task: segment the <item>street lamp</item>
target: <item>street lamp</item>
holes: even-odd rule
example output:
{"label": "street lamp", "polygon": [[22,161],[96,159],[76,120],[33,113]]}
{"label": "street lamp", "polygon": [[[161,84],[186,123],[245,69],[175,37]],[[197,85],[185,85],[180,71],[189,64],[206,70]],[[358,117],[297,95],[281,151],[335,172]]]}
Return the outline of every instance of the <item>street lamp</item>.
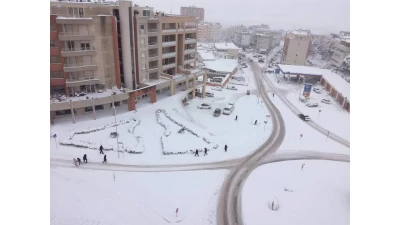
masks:
{"label": "street lamp", "polygon": [[264,121],[265,125],[264,126],[264,132],[266,127],[266,126],[270,117],[270,115],[266,115],[267,119],[268,120]]}
{"label": "street lamp", "polygon": [[114,111],[115,123],[116,133],[117,147],[118,154],[118,158],[120,158],[119,151],[119,143],[118,138],[119,134],[118,136],[117,125],[116,113],[116,109],[115,104],[113,107]]}

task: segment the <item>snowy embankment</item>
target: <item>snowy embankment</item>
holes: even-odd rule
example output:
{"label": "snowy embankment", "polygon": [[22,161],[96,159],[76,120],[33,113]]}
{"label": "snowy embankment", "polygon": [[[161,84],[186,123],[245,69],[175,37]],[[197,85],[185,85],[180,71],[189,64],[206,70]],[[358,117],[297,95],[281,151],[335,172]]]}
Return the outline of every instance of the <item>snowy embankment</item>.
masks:
{"label": "snowy embankment", "polygon": [[[95,170],[84,170],[61,168],[51,168],[51,189],[50,193],[51,215],[51,225],[67,225],[118,224],[122,225],[134,223],[144,225],[165,225],[178,222],[182,225],[203,224],[209,224],[215,220],[215,213],[217,201],[215,194],[220,187],[228,171],[224,170],[158,173],[138,173]],[[178,214],[174,214],[178,208]]]}
{"label": "snowy embankment", "polygon": [[[116,127],[116,123],[112,123],[104,126],[97,127],[93,128],[88,128],[80,130],[75,131],[75,130],[70,131],[68,140],[63,140],[59,141],[60,145],[91,149],[98,150],[100,145],[102,145],[105,151],[117,151],[116,138],[110,137],[110,133],[116,131],[110,128]],[[127,138],[121,138],[123,133],[128,132],[133,135],[134,134],[134,130],[140,123],[139,118],[131,118],[127,120],[122,120],[117,123],[118,135],[120,139],[118,141],[121,143],[118,150],[134,154],[139,154],[143,153],[145,149],[142,138],[138,136],[133,136],[135,140],[133,144],[129,139],[129,143]]]}
{"label": "snowy embankment", "polygon": [[162,151],[164,155],[194,153],[195,149],[199,149],[201,153],[206,148],[210,150],[219,148],[218,144],[214,144],[210,142],[208,137],[202,137],[198,134],[171,117],[165,110],[159,109],[156,112],[157,121],[165,130],[164,136],[161,136],[161,143]]}
{"label": "snowy embankment", "polygon": [[[260,166],[251,173],[243,187],[242,198],[242,211],[243,219],[247,225],[261,225],[266,223],[278,225],[297,224],[319,225],[323,224],[338,225],[350,224],[350,164],[341,162],[319,161],[313,160],[311,161],[293,161],[276,163]],[[271,210],[272,202],[274,202],[274,210]]]}

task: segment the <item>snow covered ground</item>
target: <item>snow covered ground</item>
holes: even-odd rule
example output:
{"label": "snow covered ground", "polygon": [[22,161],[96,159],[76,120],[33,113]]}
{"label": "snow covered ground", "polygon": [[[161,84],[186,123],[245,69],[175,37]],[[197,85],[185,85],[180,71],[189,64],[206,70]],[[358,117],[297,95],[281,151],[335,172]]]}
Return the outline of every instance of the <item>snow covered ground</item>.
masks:
{"label": "snow covered ground", "polygon": [[[105,149],[114,149],[114,151],[105,151],[109,163],[157,165],[196,163],[222,161],[244,156],[250,154],[268,138],[272,126],[271,122],[264,126],[264,122],[268,111],[259,98],[255,95],[246,95],[247,90],[251,90],[256,95],[251,68],[243,68],[243,75],[247,80],[245,85],[235,85],[238,90],[229,90],[225,88],[221,91],[214,91],[210,86],[206,88],[208,92],[215,93],[213,98],[196,98],[190,101],[188,106],[183,107],[181,100],[184,96],[185,92],[180,92],[173,96],[139,108],[137,112],[120,112],[122,107],[117,107],[117,123],[135,118],[140,122],[124,124],[117,127],[119,135],[118,141],[123,143],[123,147],[141,154],[122,154],[118,159],[117,146],[117,138],[110,138],[110,133],[115,131],[115,126],[111,126],[101,131],[76,135],[70,140],[70,133],[114,124],[114,119],[112,115],[95,120],[91,118],[91,114],[77,117],[86,117],[86,120],[80,119],[78,123],[72,124],[70,119],[64,118],[56,121],[55,125],[51,127],[52,134],[57,134],[57,141],[66,142],[82,143],[97,148],[102,144]],[[50,140],[51,148],[51,158],[72,159],[87,154],[89,161],[101,162],[103,158],[96,149],[81,148],[56,144],[55,139]],[[235,107],[231,115],[221,115],[217,117],[212,116],[215,108],[223,109],[230,102],[234,102]],[[196,157],[192,154],[195,149],[203,149],[209,149],[208,156],[200,152],[200,157]],[[200,109],[196,107],[203,103],[209,103],[213,109]],[[156,113],[158,109],[165,110],[165,113],[159,113],[159,122],[166,125],[166,129],[158,123]],[[224,145],[228,145],[228,152],[224,151]],[[171,153],[179,153],[179,155],[167,155]],[[133,124],[137,125],[131,133]],[[237,74],[242,74],[242,70],[238,70]],[[238,114],[238,121],[234,120]],[[257,119],[257,125],[253,124]],[[183,132],[178,132],[185,128]]]}
{"label": "snow covered ground", "polygon": [[[265,165],[258,168],[251,173],[243,187],[242,202],[242,213],[244,221],[248,225],[274,224],[277,225],[298,224],[319,225],[323,224],[330,225],[341,225],[350,224],[350,164],[341,162],[319,161],[295,161],[283,162]],[[279,206],[277,211],[269,210],[268,203],[271,199],[275,199],[274,207]],[[303,171],[301,168],[303,163],[305,164]]]}
{"label": "snow covered ground", "polygon": [[[316,151],[337,153],[344,154],[350,154],[350,149],[332,140],[326,138],[326,136],[315,130],[315,129],[308,125],[296,115],[288,109],[288,107],[276,96],[272,98],[272,93],[269,93],[269,97],[273,100],[272,101],[281,113],[282,116],[285,123],[286,132],[284,140],[280,147],[277,151],[296,150],[309,150]],[[304,135],[301,137],[300,135]]]}
{"label": "snow covered ground", "polygon": [[[178,222],[183,225],[202,224],[215,224],[215,214],[218,191],[227,172],[226,170],[212,171],[174,172],[164,173],[137,173],[61,168],[51,168],[51,225],[58,225],[108,225],[117,224],[122,225],[126,224],[159,225],[174,223]],[[178,215],[174,214],[179,207]]]}

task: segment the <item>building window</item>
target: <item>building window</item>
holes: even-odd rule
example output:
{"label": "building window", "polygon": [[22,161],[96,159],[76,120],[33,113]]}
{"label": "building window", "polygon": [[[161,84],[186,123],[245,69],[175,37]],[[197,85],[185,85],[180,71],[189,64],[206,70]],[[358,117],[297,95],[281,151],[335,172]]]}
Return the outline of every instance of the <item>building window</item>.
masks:
{"label": "building window", "polygon": [[60,62],[60,57],[58,56],[50,56],[50,63],[60,63],[61,61]]}
{"label": "building window", "polygon": [[84,43],[86,42],[82,43],[81,44],[81,50],[90,50],[90,43],[88,42]]}
{"label": "building window", "polygon": [[54,40],[50,40],[50,47],[58,47],[58,41]]}
{"label": "building window", "polygon": [[50,78],[64,78],[62,72],[63,71],[51,71],[50,74]]}
{"label": "building window", "polygon": [[140,25],[140,29],[144,30],[144,25]]}
{"label": "building window", "polygon": [[143,37],[141,40],[141,44],[144,45],[145,43],[145,39]]}
{"label": "building window", "polygon": [[69,8],[69,15],[75,17],[79,17],[83,18],[84,16],[83,12],[83,8]]}

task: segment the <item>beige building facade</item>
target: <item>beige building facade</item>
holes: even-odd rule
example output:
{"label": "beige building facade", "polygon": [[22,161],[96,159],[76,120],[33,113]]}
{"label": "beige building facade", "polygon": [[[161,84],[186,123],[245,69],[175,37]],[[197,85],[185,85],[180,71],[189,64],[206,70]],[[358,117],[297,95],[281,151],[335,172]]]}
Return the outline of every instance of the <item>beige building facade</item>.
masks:
{"label": "beige building facade", "polygon": [[287,33],[285,38],[281,63],[291,65],[305,65],[307,58],[311,51],[312,43],[311,32],[307,30],[296,30]]}

